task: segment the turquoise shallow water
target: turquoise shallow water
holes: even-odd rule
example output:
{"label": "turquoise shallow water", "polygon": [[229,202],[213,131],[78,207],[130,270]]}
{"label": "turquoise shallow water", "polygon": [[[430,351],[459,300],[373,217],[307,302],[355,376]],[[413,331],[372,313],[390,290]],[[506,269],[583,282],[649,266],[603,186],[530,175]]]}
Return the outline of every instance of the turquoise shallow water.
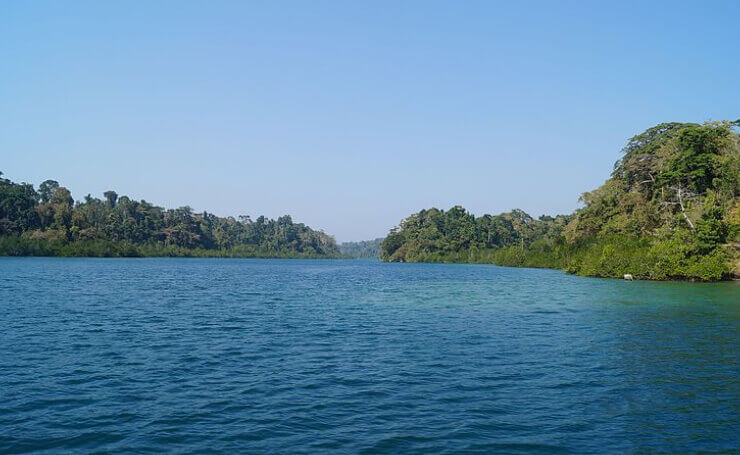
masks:
{"label": "turquoise shallow water", "polygon": [[0,453],[355,453],[639,453],[732,452],[740,449],[740,284],[712,284],[628,282],[573,277],[551,270],[516,269],[482,265],[386,264],[373,261],[329,260],[124,259],[0,258]]}

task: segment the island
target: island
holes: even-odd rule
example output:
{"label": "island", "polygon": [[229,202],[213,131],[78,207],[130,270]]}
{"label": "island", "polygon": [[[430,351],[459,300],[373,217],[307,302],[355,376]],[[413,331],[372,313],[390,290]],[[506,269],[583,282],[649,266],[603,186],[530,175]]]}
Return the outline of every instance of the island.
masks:
{"label": "island", "polygon": [[392,229],[382,244],[380,254],[381,260],[397,262],[464,262],[561,269],[574,274],[599,277],[622,277],[626,275],[641,279],[715,281],[736,278],[740,275],[740,138],[735,128],[740,125],[739,120],[704,123],[663,123],[651,128],[629,140],[609,179],[600,187],[581,196],[583,207],[570,214],[535,218],[520,210],[496,215],[475,216],[458,205],[446,211],[434,208],[422,210],[401,221],[398,227]]}

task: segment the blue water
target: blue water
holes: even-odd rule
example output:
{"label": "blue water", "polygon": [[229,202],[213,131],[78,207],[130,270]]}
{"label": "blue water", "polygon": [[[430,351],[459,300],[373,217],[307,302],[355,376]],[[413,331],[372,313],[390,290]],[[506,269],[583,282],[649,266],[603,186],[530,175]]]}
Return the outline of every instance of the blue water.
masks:
{"label": "blue water", "polygon": [[710,284],[629,282],[572,277],[558,271],[505,268],[482,265],[397,264],[349,260],[132,259],[0,258],[0,453],[321,453],[411,454],[416,453],[627,453],[738,451],[740,443],[740,283]]}

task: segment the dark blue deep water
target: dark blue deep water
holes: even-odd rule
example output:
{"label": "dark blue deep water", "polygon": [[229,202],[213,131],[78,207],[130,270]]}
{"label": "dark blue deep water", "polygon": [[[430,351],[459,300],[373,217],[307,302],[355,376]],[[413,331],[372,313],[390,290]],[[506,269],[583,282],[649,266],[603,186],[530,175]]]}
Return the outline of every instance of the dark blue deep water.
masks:
{"label": "dark blue deep water", "polygon": [[740,441],[740,283],[710,284],[629,282],[572,277],[558,271],[505,268],[482,265],[397,264],[344,260],[114,259],[0,258],[0,453],[168,453],[259,454],[342,453],[392,454],[421,453],[637,453],[738,452]]}

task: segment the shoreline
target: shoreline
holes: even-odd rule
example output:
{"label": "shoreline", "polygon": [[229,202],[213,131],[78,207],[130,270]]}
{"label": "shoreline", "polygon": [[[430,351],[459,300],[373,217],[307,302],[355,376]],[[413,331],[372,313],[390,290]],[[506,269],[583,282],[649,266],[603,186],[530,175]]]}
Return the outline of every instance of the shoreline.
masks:
{"label": "shoreline", "polygon": [[[564,269],[559,267],[552,267],[525,265],[520,266],[516,265],[504,265],[491,262],[450,261],[445,262],[431,261],[389,261],[378,259],[383,263],[424,264],[457,264],[480,265],[493,265],[498,267],[515,268],[535,269],[540,270],[553,270],[560,271],[567,275],[588,278],[596,278],[626,281],[622,276],[612,276],[594,275],[571,273]],[[718,280],[702,280],[697,278],[683,277],[678,277],[667,279],[655,279],[647,277],[635,275],[633,281],[660,282],[674,282],[707,283],[740,282],[740,276],[732,276]]]}
{"label": "shoreline", "polygon": [[[0,258],[50,258],[73,259],[206,259],[260,259],[269,260],[273,259],[284,260],[355,260],[376,261],[380,263],[391,264],[433,264],[442,265],[446,264],[455,265],[488,265],[505,268],[545,270],[559,271],[565,274],[577,277],[627,281],[623,277],[615,276],[588,275],[584,274],[571,273],[561,268],[555,267],[503,265],[491,262],[449,261],[442,262],[438,261],[388,261],[377,258],[365,258],[341,256],[296,256],[244,255],[153,255],[127,256],[61,255],[14,255],[0,254]],[[635,276],[633,281],[676,283],[680,282],[709,284],[714,283],[721,283],[740,282],[740,277],[734,276],[720,280],[703,280],[695,278],[654,279],[647,277]]]}

